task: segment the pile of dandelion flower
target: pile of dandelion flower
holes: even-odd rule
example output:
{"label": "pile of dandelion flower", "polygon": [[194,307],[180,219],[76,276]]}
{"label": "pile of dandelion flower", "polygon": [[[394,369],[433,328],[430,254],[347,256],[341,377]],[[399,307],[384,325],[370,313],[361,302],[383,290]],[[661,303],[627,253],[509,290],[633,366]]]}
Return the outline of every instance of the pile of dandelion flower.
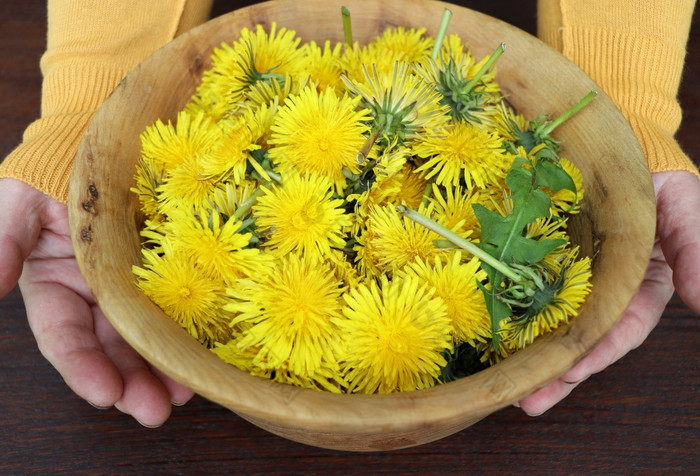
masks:
{"label": "pile of dandelion flower", "polygon": [[560,121],[539,117],[527,121],[508,105],[495,79],[494,64],[505,48],[501,44],[492,55],[477,60],[457,35],[427,36],[424,29],[390,27],[366,46],[354,42],[317,44],[273,23],[269,28],[244,29],[237,40],[216,48],[198,89],[174,122],[157,121],[144,131],[134,188],[144,215],[142,265],[133,267],[138,286],[172,319],[223,360],[254,375],[297,386],[334,392],[385,393],[423,389],[476,372],[505,358],[573,318],[590,290],[591,262],[569,241],[567,218],[579,211],[583,193],[581,173],[561,155],[561,145],[549,135]]}

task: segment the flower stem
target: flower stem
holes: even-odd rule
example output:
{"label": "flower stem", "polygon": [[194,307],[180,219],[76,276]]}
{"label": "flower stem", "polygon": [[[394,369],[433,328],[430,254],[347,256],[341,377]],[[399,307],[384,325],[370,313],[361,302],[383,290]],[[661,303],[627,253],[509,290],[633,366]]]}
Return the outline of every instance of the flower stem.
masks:
{"label": "flower stem", "polygon": [[581,99],[569,109],[556,119],[550,122],[542,131],[542,135],[548,135],[552,133],[557,127],[570,118],[578,112],[590,102],[591,100],[597,96],[597,91],[592,90],[588,93]]}
{"label": "flower stem", "polygon": [[447,8],[445,8],[438,31],[436,37],[434,46],[432,52],[432,58],[437,59],[444,40],[449,23],[452,16],[452,11]]}
{"label": "flower stem", "polygon": [[448,240],[435,240],[434,239],[433,244],[436,248],[443,249],[455,249],[455,244]]}
{"label": "flower stem", "polygon": [[367,138],[361,149],[358,153],[356,158],[358,165],[363,164],[366,158],[369,154],[372,148],[376,142],[380,134],[380,130],[376,130],[371,133]]}
{"label": "flower stem", "polygon": [[343,26],[345,41],[348,46],[352,46],[353,42],[352,30],[351,21],[351,16],[350,12],[348,8],[342,5],[341,10]]}
{"label": "flower stem", "polygon": [[272,181],[268,181],[268,182],[261,185],[243,202],[240,205],[236,210],[232,216],[235,220],[240,220],[248,213],[259,197],[265,193],[265,188],[270,186],[274,183]]}
{"label": "flower stem", "polygon": [[434,232],[475,256],[485,263],[489,265],[502,274],[517,283],[522,283],[524,279],[518,272],[489,254],[474,244],[466,240],[450,230],[422,214],[403,205],[395,207],[399,213],[413,221],[425,227]]}
{"label": "flower stem", "polygon": [[472,90],[473,88],[481,78],[491,67],[495,62],[504,52],[506,48],[506,44],[502,42],[490,57],[485,63],[477,72],[473,78],[465,85],[461,92],[464,94]]}
{"label": "flower stem", "polygon": [[427,206],[429,202],[430,197],[433,191],[433,182],[429,181],[424,190],[423,196],[422,199],[422,204],[423,206]]}

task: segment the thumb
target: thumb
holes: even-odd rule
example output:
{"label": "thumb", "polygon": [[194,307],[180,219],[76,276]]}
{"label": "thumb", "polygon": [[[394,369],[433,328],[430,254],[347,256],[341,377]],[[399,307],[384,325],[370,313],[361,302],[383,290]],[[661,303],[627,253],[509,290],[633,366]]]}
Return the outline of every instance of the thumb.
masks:
{"label": "thumb", "polygon": [[696,213],[700,207],[700,179],[687,172],[665,172],[654,174],[653,178],[657,196],[657,235],[666,260],[673,271],[673,279],[676,290],[683,301],[695,312],[700,312],[700,275],[696,272],[700,265],[700,216]]}
{"label": "thumb", "polygon": [[41,218],[46,197],[39,191],[24,183],[14,179],[5,178],[0,180],[0,298],[5,296],[17,283],[21,275],[24,262],[35,247],[42,227]]}

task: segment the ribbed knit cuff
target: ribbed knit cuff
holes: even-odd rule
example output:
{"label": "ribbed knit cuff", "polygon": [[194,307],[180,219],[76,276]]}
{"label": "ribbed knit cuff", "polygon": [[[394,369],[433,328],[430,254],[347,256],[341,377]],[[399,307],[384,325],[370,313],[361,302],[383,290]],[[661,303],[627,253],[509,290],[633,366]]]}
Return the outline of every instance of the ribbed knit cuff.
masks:
{"label": "ribbed knit cuff", "polygon": [[634,36],[612,31],[591,29],[580,27],[569,27],[562,31],[563,53],[590,75],[616,103],[632,127],[643,149],[652,172],[683,170],[700,175],[692,160],[683,152],[674,137],[682,118],[681,108],[675,96],[684,64],[685,51],[668,47],[663,43],[653,38]]}
{"label": "ribbed knit cuff", "polygon": [[[104,65],[90,65],[75,66],[53,70],[44,80],[44,94],[42,98],[42,111],[71,111],[50,113],[32,123],[25,131],[22,144],[15,149],[0,165],[0,178],[14,178],[25,182],[61,202],[67,201],[70,176],[74,159],[81,139],[95,111],[127,73],[125,70],[106,70]],[[70,83],[70,88],[60,87]]]}
{"label": "ribbed knit cuff", "polygon": [[125,0],[121,2],[97,2],[85,0],[54,0],[49,2],[49,26],[47,48],[41,63],[43,75],[41,112],[42,117],[30,125],[24,133],[23,141],[0,165],[0,178],[13,178],[23,181],[61,202],[66,202],[73,163],[81,139],[96,110],[132,68],[157,48],[162,46],[175,36],[205,21],[210,13],[212,0],[173,0],[154,2],[147,0]]}
{"label": "ribbed knit cuff", "polygon": [[681,121],[681,108],[676,98],[684,63],[688,29],[694,1],[688,0],[673,2],[656,0],[632,5],[625,0],[538,0],[538,37],[560,51],[590,75],[615,102],[632,127],[645,153],[652,172],[683,170],[700,175],[692,161],[681,149],[674,137]]}

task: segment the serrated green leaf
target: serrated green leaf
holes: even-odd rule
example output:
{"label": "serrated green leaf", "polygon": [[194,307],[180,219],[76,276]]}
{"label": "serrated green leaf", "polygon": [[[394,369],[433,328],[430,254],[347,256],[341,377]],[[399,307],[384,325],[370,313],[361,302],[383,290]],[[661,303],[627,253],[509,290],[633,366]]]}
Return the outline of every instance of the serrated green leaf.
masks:
{"label": "serrated green leaf", "polygon": [[576,185],[572,178],[563,168],[559,163],[551,160],[542,158],[538,160],[535,166],[535,185],[538,187],[546,187],[555,193],[563,189],[567,189],[577,194]]}
{"label": "serrated green leaf", "polygon": [[[491,289],[487,289],[482,283],[477,282],[477,285],[484,295],[486,306],[491,318],[491,324],[492,338],[497,345],[498,339],[498,330],[500,327],[500,322],[504,319],[509,318],[512,314],[511,308],[505,303],[497,298],[497,287],[492,285]],[[492,270],[490,278],[492,282],[500,282],[499,275],[501,274]]]}

